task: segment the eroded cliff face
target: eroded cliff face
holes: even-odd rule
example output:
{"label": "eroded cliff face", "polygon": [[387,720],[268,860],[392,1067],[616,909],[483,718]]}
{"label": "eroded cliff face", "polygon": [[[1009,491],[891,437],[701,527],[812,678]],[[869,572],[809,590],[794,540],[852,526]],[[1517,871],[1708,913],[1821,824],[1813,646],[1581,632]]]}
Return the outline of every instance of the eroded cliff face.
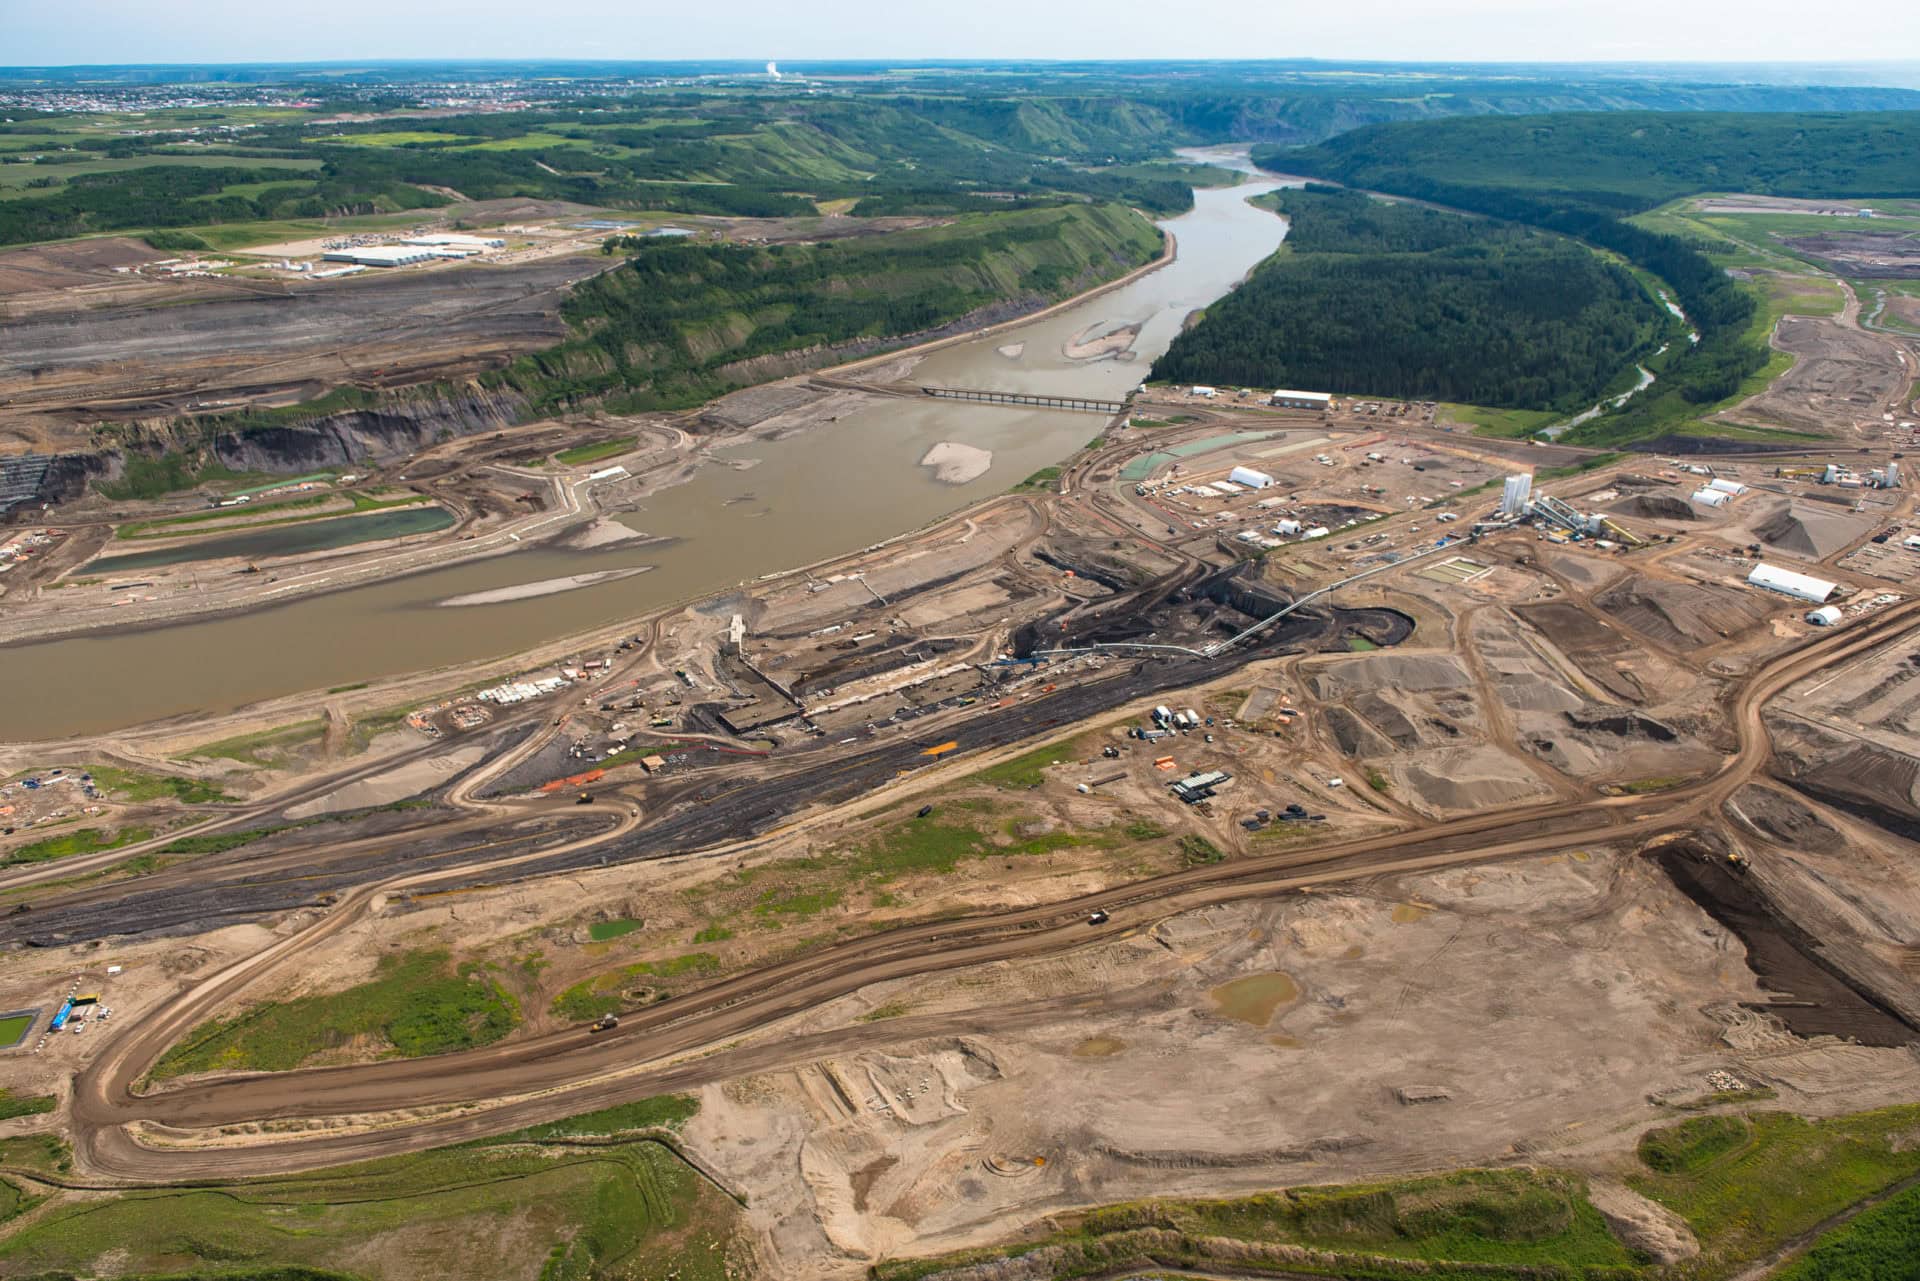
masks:
{"label": "eroded cliff face", "polygon": [[43,503],[65,504],[80,500],[90,489],[111,492],[129,476],[129,466],[177,459],[187,481],[213,463],[234,471],[287,474],[392,461],[448,439],[502,429],[526,418],[525,399],[515,393],[468,384],[391,395],[377,405],[291,419],[283,424],[236,429],[189,418],[128,423],[96,433],[97,449],[53,456],[34,495],[17,510],[35,510]]}
{"label": "eroded cliff face", "polygon": [[296,472],[356,463],[391,461],[447,439],[504,428],[523,418],[526,403],[517,394],[471,386],[396,399],[374,407],[341,411],[290,424],[215,435],[209,446],[220,464],[237,471]]}

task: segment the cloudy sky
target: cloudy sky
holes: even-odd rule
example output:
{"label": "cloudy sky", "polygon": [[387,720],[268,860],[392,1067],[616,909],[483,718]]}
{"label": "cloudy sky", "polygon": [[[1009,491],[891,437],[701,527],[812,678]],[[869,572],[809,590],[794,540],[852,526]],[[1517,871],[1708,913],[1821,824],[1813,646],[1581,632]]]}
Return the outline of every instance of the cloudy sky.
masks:
{"label": "cloudy sky", "polygon": [[733,0],[713,5],[634,0],[81,0],[0,0],[0,64],[530,57],[639,59],[772,58],[791,63],[828,58],[1099,58],[1204,57],[1420,60],[1848,61],[1890,57],[1920,59],[1920,5],[1911,0],[1847,0],[1843,21],[1822,21],[1807,0],[1188,0],[968,0],[960,4],[907,0]]}

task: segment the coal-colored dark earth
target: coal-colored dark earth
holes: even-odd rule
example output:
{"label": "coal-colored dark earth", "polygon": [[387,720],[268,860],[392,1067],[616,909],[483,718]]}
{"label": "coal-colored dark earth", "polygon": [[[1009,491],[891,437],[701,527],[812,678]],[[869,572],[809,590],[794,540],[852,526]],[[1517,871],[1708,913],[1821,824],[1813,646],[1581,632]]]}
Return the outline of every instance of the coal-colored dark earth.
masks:
{"label": "coal-colored dark earth", "polygon": [[[1157,658],[929,733],[917,733],[908,721],[857,750],[807,749],[805,763],[777,776],[717,776],[699,789],[675,796],[659,818],[617,839],[529,861],[470,883],[499,882],[682,854],[763,834],[808,805],[842,803],[910,771],[940,767],[1095,717],[1118,705],[1228,675],[1249,662],[1315,646],[1344,646],[1347,635],[1362,634],[1381,646],[1400,642],[1413,632],[1413,621],[1395,610],[1308,609],[1214,659]],[[510,844],[526,849],[579,838],[580,828],[541,820],[521,830],[483,838],[463,829],[456,837],[436,837],[430,829],[396,836],[392,843],[344,856],[315,848],[296,865],[243,858],[197,861],[192,881],[131,880],[44,903],[0,920],[0,946],[71,943],[131,933],[187,933],[310,906],[349,887],[397,875],[440,870],[512,855]],[[951,739],[959,750],[928,758],[926,748]],[[1207,610],[1234,612],[1204,600]]]}
{"label": "coal-colored dark earth", "polygon": [[1818,942],[1776,908],[1757,878],[1699,842],[1679,841],[1654,849],[1652,856],[1683,893],[1742,941],[1747,950],[1747,962],[1764,987],[1781,994],[1781,1000],[1750,1006],[1779,1018],[1796,1036],[1833,1035],[1873,1046],[1896,1047],[1920,1040],[1920,1033],[1871,992],[1856,984],[1823,956]]}

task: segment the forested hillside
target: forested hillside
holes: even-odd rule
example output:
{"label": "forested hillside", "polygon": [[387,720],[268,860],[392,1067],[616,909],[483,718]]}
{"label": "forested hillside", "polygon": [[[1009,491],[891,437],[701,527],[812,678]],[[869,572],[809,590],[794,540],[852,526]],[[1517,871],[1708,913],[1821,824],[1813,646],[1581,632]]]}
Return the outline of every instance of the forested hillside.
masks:
{"label": "forested hillside", "polygon": [[1208,309],[1198,325],[1179,336],[1152,371],[1159,379],[1455,401],[1512,408],[1573,410],[1592,403],[1665,329],[1664,316],[1631,275],[1578,244],[1512,225],[1375,200],[1358,193],[1320,189],[1277,192],[1267,200],[1292,221],[1286,245],[1237,290]]}
{"label": "forested hillside", "polygon": [[1615,114],[1467,119],[1359,130],[1315,148],[1257,150],[1256,162],[1276,170],[1330,178],[1355,186],[1411,196],[1573,236],[1612,251],[1666,281],[1700,334],[1697,343],[1676,346],[1658,365],[1659,381],[1654,390],[1579,428],[1569,440],[1618,443],[1675,430],[1738,393],[1745,379],[1766,365],[1767,350],[1747,332],[1757,311],[1754,297],[1686,242],[1629,224],[1622,219],[1693,191],[1730,191],[1824,197],[1920,195],[1920,112],[1845,115]]}
{"label": "forested hillside", "polygon": [[1123,206],[1076,206],[961,217],[951,225],[855,240],[765,247],[644,239],[632,243],[632,261],[577,288],[564,310],[575,337],[514,364],[493,380],[528,394],[543,411],[562,408],[589,397],[607,396],[617,408],[655,408],[693,405],[757,378],[740,363],[754,358],[819,348],[826,364],[835,348],[863,340],[875,347],[954,322],[986,308],[1024,310],[1068,296],[1150,261],[1162,248],[1159,230]]}

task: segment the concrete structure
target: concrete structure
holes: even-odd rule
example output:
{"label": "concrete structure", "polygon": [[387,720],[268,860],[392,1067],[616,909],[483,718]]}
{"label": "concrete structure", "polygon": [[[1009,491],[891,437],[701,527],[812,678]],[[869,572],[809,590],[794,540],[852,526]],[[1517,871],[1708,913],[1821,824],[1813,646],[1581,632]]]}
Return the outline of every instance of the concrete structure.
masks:
{"label": "concrete structure", "polygon": [[1721,508],[1731,501],[1732,495],[1724,491],[1711,488],[1704,487],[1690,494],[1690,501],[1696,504],[1714,508]]}
{"label": "concrete structure", "polygon": [[1530,473],[1509,475],[1504,484],[1499,514],[1503,518],[1518,519],[1526,515],[1530,503],[1533,477]]}
{"label": "concrete structure", "polygon": [[1275,482],[1270,475],[1245,466],[1235,466],[1230,472],[1227,479],[1234,484],[1253,489],[1262,489],[1272,486]]}
{"label": "concrete structure", "polygon": [[1776,566],[1761,563],[1755,566],[1748,577],[1749,584],[1799,599],[1810,601],[1817,605],[1824,604],[1839,589],[1837,584]]}
{"label": "concrete structure", "polygon": [[1329,394],[1323,393],[1281,389],[1273,392],[1270,398],[1270,404],[1277,407],[1310,410],[1325,410],[1330,408],[1333,397]]}
{"label": "concrete structure", "polygon": [[1809,624],[1817,626],[1831,626],[1836,625],[1842,620],[1843,614],[1839,607],[1829,605],[1810,611],[1805,615],[1805,619]]}
{"label": "concrete structure", "polygon": [[351,263],[364,266],[391,267],[409,265],[429,260],[434,256],[429,249],[419,246],[369,246],[326,251],[323,256],[326,261]]}

